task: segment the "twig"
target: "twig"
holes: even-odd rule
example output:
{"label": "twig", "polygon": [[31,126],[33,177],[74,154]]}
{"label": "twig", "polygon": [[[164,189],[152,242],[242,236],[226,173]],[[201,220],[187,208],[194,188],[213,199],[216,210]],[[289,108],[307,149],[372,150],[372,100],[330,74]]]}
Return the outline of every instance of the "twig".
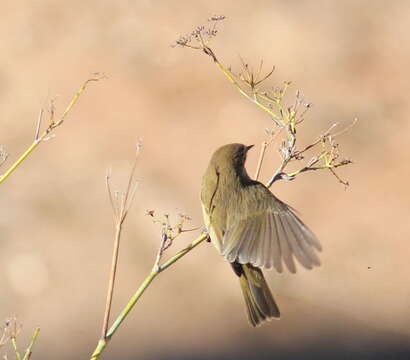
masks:
{"label": "twig", "polygon": [[5,150],[3,146],[0,146],[0,167],[6,162],[8,158],[8,154],[6,150]]}
{"label": "twig", "polygon": [[36,141],[38,141],[40,133],[41,125],[44,111],[43,108],[41,108],[39,114],[37,122],[37,124],[34,139]]}
{"label": "twig", "polygon": [[16,360],[21,360],[21,356],[18,350],[17,341],[16,343],[16,338],[14,335],[11,339],[11,340],[13,347],[16,358]]}
{"label": "twig", "polygon": [[12,344],[16,359],[17,360],[21,360],[21,356],[19,351],[18,348],[16,339],[21,330],[22,326],[17,320],[16,316],[13,316],[6,320],[5,325],[3,329],[3,334],[1,338],[1,346],[5,344],[10,340]]}
{"label": "twig", "polygon": [[202,242],[207,239],[208,235],[207,234],[203,234],[197,238],[186,247],[161,265],[157,269],[153,269],[130,299],[126,305],[116,319],[113,324],[107,332],[105,337],[99,340],[95,350],[91,356],[91,360],[95,360],[98,359],[117,330],[146,290],[150,285],[155,278],[162,272],[171,266],[180,259]]}
{"label": "twig", "polygon": [[56,123],[53,119],[53,112],[50,118],[50,123],[40,136],[40,130],[42,111],[40,111],[39,118],[37,122],[36,127],[35,137],[33,142],[22,155],[18,158],[14,164],[12,164],[8,170],[6,170],[4,174],[0,176],[0,183],[7,179],[16,169],[33,151],[42,141],[46,141],[50,138],[50,134],[59,126],[63,123],[67,116],[75,105],[83,92],[84,92],[89,83],[94,81],[98,81],[104,77],[100,75],[97,75],[88,79],[87,79],[73,97],[61,116],[59,120]]}
{"label": "twig", "polygon": [[[336,127],[338,126],[338,123],[335,123],[331,125],[328,130],[327,130],[322,134],[312,143],[308,145],[304,148],[301,150],[296,151],[295,154],[296,157],[301,155],[309,150],[313,148],[317,145],[322,143],[331,135],[331,131]],[[336,134],[331,136],[333,137],[333,138],[337,136]]]}
{"label": "twig", "polygon": [[[162,227],[162,232],[160,246],[152,269],[149,275],[143,282],[132,297],[109,329],[108,328],[112,302],[118,257],[122,226],[124,222],[134,197],[136,187],[134,177],[137,159],[140,147],[139,144],[134,163],[128,181],[126,192],[114,198],[110,180],[110,174],[106,176],[107,189],[116,225],[116,231],[111,270],[110,274],[106,305],[102,330],[100,339],[90,359],[98,359],[112,337],[142,295],[156,276],[166,269],[207,238],[207,234],[202,235],[185,248],[172,257],[161,265],[161,260],[165,250],[171,246],[174,239],[182,233],[193,230],[194,229],[183,229],[184,222],[191,219],[183,214],[179,214],[180,220],[175,226],[171,226],[169,216],[165,214],[165,221],[161,223]],[[146,213],[154,218],[154,211],[152,210]]]}
{"label": "twig", "polygon": [[[341,179],[339,175],[336,173],[335,169],[342,166],[348,165],[353,162],[349,159],[344,159],[340,161],[336,161],[339,157],[338,144],[334,142],[334,138],[344,133],[352,128],[356,124],[357,120],[356,118],[353,122],[340,131],[334,134],[330,133],[339,124],[335,123],[316,140],[301,150],[295,150],[295,146],[289,146],[285,149],[282,162],[281,164],[267,184],[268,188],[276,181],[281,179],[292,180],[298,175],[305,172],[327,169],[335,176],[339,183],[343,184],[345,187],[349,187],[349,182]],[[308,164],[297,170],[289,173],[285,173],[284,170],[287,164],[293,159],[302,160],[304,153],[313,148],[321,143],[323,150],[319,155],[311,158]],[[322,162],[323,165],[313,166],[320,162]]]}
{"label": "twig", "polygon": [[[230,69],[226,68],[220,63],[212,49],[208,45],[208,44],[212,37],[216,36],[216,31],[212,32],[212,30],[203,26],[199,26],[189,35],[180,37],[173,46],[179,46],[186,47],[201,51],[212,58],[215,64],[218,68],[237,89],[238,91],[250,101],[271,115],[272,119],[279,125],[279,116],[267,106],[261,102],[259,100],[256,92],[250,95],[246,91],[241,85],[238,80],[239,80]],[[254,81],[255,77],[251,76],[251,75],[246,67],[247,65],[243,62],[246,72],[249,76],[246,81],[242,79],[241,80],[253,88],[272,75],[274,68],[260,81],[257,80],[258,76],[256,77],[256,82]],[[218,16],[208,19],[214,23],[213,29],[218,22],[226,18],[223,16]],[[195,40],[197,45],[192,45],[192,40]]]}
{"label": "twig", "polygon": [[11,341],[12,345],[15,355],[16,360],[29,360],[32,353],[32,349],[38,337],[41,328],[36,328],[31,339],[30,343],[25,352],[22,358],[18,348],[17,341],[17,337],[22,327],[22,325],[18,323],[17,319],[14,315],[11,318],[7,319],[1,336],[0,337],[0,347],[4,346],[8,341]]}
{"label": "twig", "polygon": [[183,229],[184,223],[192,219],[188,216],[181,213],[179,215],[180,220],[176,225],[172,226],[170,222],[170,218],[169,214],[164,214],[165,221],[160,221],[155,218],[155,213],[152,209],[151,211],[147,211],[147,215],[150,215],[153,219],[154,223],[161,223],[161,235],[160,244],[157,253],[156,259],[153,266],[153,271],[159,270],[161,260],[164,253],[167,249],[171,247],[175,239],[184,232],[188,232],[197,230],[199,228],[187,229]]}
{"label": "twig", "polygon": [[40,332],[40,328],[37,327],[35,330],[30,343],[24,355],[23,360],[29,360],[31,356],[32,352],[32,349],[38,337]]}
{"label": "twig", "polygon": [[136,149],[135,158],[130,173],[125,193],[119,200],[115,201],[113,197],[109,174],[107,174],[106,179],[107,192],[108,192],[113,214],[115,221],[115,234],[111,268],[109,280],[103,324],[101,334],[101,339],[105,338],[107,332],[109,321],[112,303],[117,266],[121,235],[124,222],[134,198],[137,184],[134,180],[136,166],[141,146],[139,143]]}
{"label": "twig", "polygon": [[268,143],[265,141],[264,141],[261,146],[261,149],[260,153],[256,170],[254,178],[256,180],[258,180],[260,173],[262,164],[267,146],[268,146]]}
{"label": "twig", "polygon": [[153,266],[153,271],[158,271],[158,270],[160,267],[160,262],[163,254],[167,246],[167,241],[169,241],[169,239],[166,233],[166,232],[163,231],[161,236],[161,240],[159,248],[157,254],[156,259]]}
{"label": "twig", "polygon": [[269,136],[268,140],[263,141],[261,145],[261,149],[255,174],[254,179],[258,180],[260,173],[265,154],[267,147],[274,141],[276,137],[280,132],[280,131],[275,134],[274,133],[274,132],[268,129],[266,129],[266,131]]}
{"label": "twig", "polygon": [[[211,31],[216,28],[216,21],[223,20],[223,16],[209,20],[215,22],[213,27],[198,26],[190,35],[182,37],[176,41],[176,45],[201,51],[211,57],[216,66],[237,89],[239,93],[268,114],[271,118],[275,126],[281,130],[286,130],[286,139],[282,143],[279,149],[282,159],[280,164],[266,185],[270,187],[274,182],[281,179],[292,180],[299,174],[310,170],[329,169],[341,183],[347,186],[348,182],[340,179],[334,169],[351,163],[350,159],[336,162],[338,156],[337,145],[331,139],[347,131],[355,124],[356,120],[349,126],[338,133],[331,135],[331,130],[337,125],[333,125],[313,143],[300,150],[296,148],[297,139],[296,135],[298,125],[305,121],[305,114],[312,105],[305,102],[298,90],[293,104],[289,106],[285,105],[284,97],[290,85],[288,81],[281,87],[268,90],[259,90],[260,85],[271,77],[275,69],[274,66],[264,77],[262,75],[263,60],[255,73],[241,57],[242,69],[237,75],[229,68],[224,67],[218,59],[214,51],[209,45],[210,40],[217,34]],[[319,144],[330,146],[330,149],[324,150],[316,158],[324,163],[320,166],[313,167],[305,166],[292,173],[286,173],[285,169],[292,160],[303,160],[303,154]],[[256,171],[255,178],[259,177],[267,146],[263,142]]]}

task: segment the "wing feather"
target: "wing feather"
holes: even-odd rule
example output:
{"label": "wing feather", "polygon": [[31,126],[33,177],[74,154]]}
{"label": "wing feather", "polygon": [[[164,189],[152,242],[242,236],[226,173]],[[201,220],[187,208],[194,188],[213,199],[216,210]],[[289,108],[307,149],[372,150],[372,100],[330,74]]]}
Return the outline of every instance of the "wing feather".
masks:
{"label": "wing feather", "polygon": [[289,245],[292,250],[292,253],[295,257],[304,267],[308,269],[312,269],[312,263],[309,257],[305,253],[301,247],[299,242],[297,236],[294,231],[287,215],[287,213],[281,213],[280,216],[285,231],[287,235],[287,241]]}
{"label": "wing feather", "polygon": [[272,265],[279,273],[283,272],[282,258],[282,254],[280,244],[278,237],[278,233],[276,227],[274,226],[275,222],[274,219],[273,214],[269,214],[267,224],[269,226],[269,230],[267,233],[267,237],[263,240],[267,243],[266,248],[270,250],[265,254],[266,258],[265,263],[268,269],[272,269]]}
{"label": "wing feather", "polygon": [[296,267],[293,259],[291,246],[290,246],[284,226],[282,222],[282,218],[279,214],[275,214],[274,218],[275,222],[275,226],[277,227],[278,231],[278,239],[280,243],[281,246],[283,259],[288,269],[291,273],[295,273],[296,271]]}
{"label": "wing feather", "polygon": [[[316,237],[295,213],[293,209],[275,197],[271,193],[271,197],[262,197],[265,201],[255,201],[254,208],[249,208],[249,203],[243,212],[227,210],[228,215],[227,228],[222,239],[221,254],[230,262],[236,261],[242,264],[250,263],[255,266],[269,269],[274,268],[281,273],[284,264],[292,274],[296,272],[295,260],[308,270],[320,265],[320,261],[316,251],[321,251],[321,246]],[[236,216],[228,217],[231,212]],[[237,202],[234,206],[241,206]]]}
{"label": "wing feather", "polygon": [[313,246],[309,242],[309,238],[307,238],[305,234],[298,224],[296,216],[292,213],[287,213],[288,223],[291,229],[294,234],[300,248],[304,254],[304,256],[310,260],[312,266],[320,266],[321,264],[318,256],[315,251]]}

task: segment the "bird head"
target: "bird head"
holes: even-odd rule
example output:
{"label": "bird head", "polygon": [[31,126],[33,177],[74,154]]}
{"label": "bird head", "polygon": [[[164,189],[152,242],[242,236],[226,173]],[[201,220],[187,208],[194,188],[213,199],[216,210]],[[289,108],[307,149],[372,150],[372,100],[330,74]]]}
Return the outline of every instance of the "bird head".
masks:
{"label": "bird head", "polygon": [[231,168],[233,167],[237,169],[244,167],[246,159],[247,153],[254,145],[247,146],[242,144],[236,143],[228,144],[223,146],[216,150],[212,157],[211,162],[213,165],[220,169],[225,168]]}

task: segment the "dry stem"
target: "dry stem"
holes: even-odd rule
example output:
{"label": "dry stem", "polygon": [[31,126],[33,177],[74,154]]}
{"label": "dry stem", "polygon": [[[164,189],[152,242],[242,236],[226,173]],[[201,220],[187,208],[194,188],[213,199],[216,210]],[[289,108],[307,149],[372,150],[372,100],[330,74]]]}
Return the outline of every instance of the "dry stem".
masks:
{"label": "dry stem", "polygon": [[[53,135],[54,130],[58,127],[62,125],[65,120],[67,116],[78,101],[81,95],[85,90],[89,83],[95,81],[99,81],[104,76],[96,74],[96,75],[86,80],[80,88],[75,94],[61,116],[56,122],[54,119],[54,108],[51,104],[50,110],[49,125],[40,135],[40,131],[43,114],[43,110],[40,110],[39,117],[37,121],[34,140],[33,142],[21,156],[17,159],[15,163],[10,166],[0,178],[0,183],[7,179],[16,169],[33,151],[41,142],[49,140]],[[5,160],[3,156],[4,160],[0,160],[0,166]]]}
{"label": "dry stem", "polygon": [[115,223],[115,234],[111,268],[110,272],[104,317],[101,334],[101,338],[105,338],[107,332],[111,310],[114,287],[115,282],[121,236],[123,225],[133,201],[136,191],[137,184],[135,180],[135,170],[141,146],[139,143],[136,148],[135,158],[130,173],[126,189],[124,193],[114,196],[110,180],[110,174],[107,174],[106,179],[106,184]]}
{"label": "dry stem", "polygon": [[164,220],[162,221],[156,218],[155,211],[151,210],[145,213],[153,218],[154,223],[159,223],[161,226],[161,233],[160,244],[157,253],[156,259],[153,266],[153,271],[157,271],[160,267],[160,263],[163,255],[166,250],[171,247],[175,239],[184,232],[188,232],[198,230],[198,228],[186,229],[183,228],[185,223],[191,220],[190,217],[182,213],[178,214],[179,220],[175,225],[171,225],[170,218],[169,214],[164,214]]}
{"label": "dry stem", "polygon": [[[214,51],[209,45],[210,41],[217,35],[216,26],[225,16],[215,16],[208,20],[211,25],[207,27],[199,25],[191,34],[182,37],[176,41],[175,45],[201,51],[211,57],[216,66],[237,89],[242,95],[269,115],[275,127],[286,132],[286,137],[279,148],[282,160],[280,164],[266,185],[270,187],[274,182],[280,179],[292,180],[298,175],[304,172],[322,169],[328,169],[343,185],[347,186],[348,182],[341,179],[334,169],[352,163],[349,159],[337,160],[339,156],[338,144],[334,143],[334,138],[350,129],[355,122],[338,133],[332,135],[331,130],[337,125],[333,124],[331,128],[302,150],[296,149],[297,139],[296,135],[298,126],[305,121],[305,116],[311,105],[305,102],[298,90],[294,102],[290,105],[285,104],[285,96],[291,83],[287,81],[280,87],[271,87],[266,90],[260,87],[271,77],[274,71],[274,67],[264,75],[262,74],[263,60],[255,72],[242,58],[242,69],[239,73],[235,73],[229,68],[224,67],[218,59]],[[320,153],[312,157],[309,162],[298,170],[291,172],[285,171],[289,163],[294,160],[299,161],[305,158],[302,154],[322,143],[322,149]],[[263,142],[255,175],[255,180],[259,177],[267,146],[272,143],[272,136],[269,140]]]}
{"label": "dry stem", "polygon": [[162,227],[160,244],[154,264],[151,272],[136,291],[109,329],[108,328],[115,281],[119,250],[122,227],[127,215],[135,194],[136,184],[134,178],[136,163],[138,157],[140,146],[137,146],[137,150],[134,163],[129,178],[125,193],[114,195],[110,181],[110,175],[107,175],[106,181],[108,193],[116,225],[116,230],[111,270],[109,280],[106,305],[101,337],[91,357],[94,360],[98,359],[115,333],[148,287],[158,274],[168,268],[202,242],[207,239],[208,235],[206,234],[201,235],[185,248],[177,253],[168,260],[162,263],[161,262],[164,252],[172,245],[174,240],[184,232],[192,231],[197,229],[183,229],[184,223],[191,219],[183,214],[179,214],[179,222],[175,225],[171,225],[169,215],[164,215],[165,221],[160,221],[156,220],[154,210],[148,211],[147,214],[154,218],[154,222],[160,222]]}
{"label": "dry stem", "polygon": [[21,331],[22,325],[18,323],[17,318],[14,316],[9,319],[7,319],[5,324],[3,328],[3,331],[0,337],[0,348],[2,347],[10,341],[12,345],[16,360],[29,360],[31,356],[33,347],[38,337],[40,332],[40,328],[36,328],[32,336],[30,343],[25,352],[23,357],[22,357],[17,344],[17,337]]}
{"label": "dry stem", "polygon": [[171,266],[177,261],[187,254],[193,249],[208,238],[208,234],[203,234],[197,238],[186,247],[177,253],[168,260],[158,266],[157,268],[154,266],[152,271],[145,279],[130,299],[107,332],[104,338],[100,339],[91,357],[91,360],[97,360],[105,349],[107,345],[122,323],[147,289],[155,278],[162,272]]}

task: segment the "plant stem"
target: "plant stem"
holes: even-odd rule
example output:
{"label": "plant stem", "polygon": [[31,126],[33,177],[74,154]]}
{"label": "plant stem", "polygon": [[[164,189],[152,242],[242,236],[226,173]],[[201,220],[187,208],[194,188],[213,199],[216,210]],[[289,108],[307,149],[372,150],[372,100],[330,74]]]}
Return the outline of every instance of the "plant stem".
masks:
{"label": "plant stem", "polygon": [[36,328],[33,335],[30,343],[24,355],[23,360],[29,360],[32,353],[32,349],[35,343],[40,332],[40,328]]}
{"label": "plant stem", "polygon": [[28,148],[17,160],[4,174],[0,176],[0,183],[1,183],[20,165],[35,148],[39,145],[40,141],[36,140],[28,147]]}
{"label": "plant stem", "polygon": [[128,302],[116,319],[110,328],[107,332],[104,338],[100,339],[92,355],[91,356],[91,360],[95,360],[98,359],[117,330],[146,290],[154,279],[163,271],[172,265],[177,261],[184,256],[202,242],[208,238],[208,234],[203,234],[189,244],[187,247],[180,251],[160,266],[155,270],[153,269],[133,295]]}
{"label": "plant stem", "polygon": [[11,339],[11,340],[15,354],[16,358],[16,360],[21,360],[21,356],[18,350],[17,341],[16,343],[16,338],[13,336]]}
{"label": "plant stem", "polygon": [[101,338],[104,339],[107,333],[111,310],[117,267],[121,236],[123,226],[134,197],[136,187],[133,183],[140,146],[138,145],[136,150],[134,162],[130,173],[126,190],[124,195],[120,197],[119,201],[115,202],[113,197],[109,175],[106,176],[106,184],[115,222],[115,234],[111,268],[109,280],[103,324],[102,329]]}
{"label": "plant stem", "polygon": [[256,180],[258,180],[260,173],[262,165],[262,164],[268,143],[265,140],[262,144],[262,145],[259,158],[254,178]]}
{"label": "plant stem", "polygon": [[265,105],[258,100],[258,95],[254,94],[254,96],[250,96],[240,85],[235,79],[231,72],[224,67],[219,61],[214,58],[214,61],[216,65],[219,69],[228,79],[237,89],[240,93],[250,101],[263,110],[269,114],[276,123],[278,123],[279,119],[278,115],[275,112]]}
{"label": "plant stem", "polygon": [[[3,175],[0,175],[0,184],[10,176],[15,170],[33,151],[43,140],[47,138],[54,129],[59,126],[63,123],[68,114],[77,102],[81,95],[85,90],[88,84],[92,81],[97,81],[101,78],[97,77],[87,79],[73,97],[60,118],[56,123],[51,123],[45,131],[38,137],[39,128],[36,129],[36,137],[31,145],[27,149],[10,167]],[[40,123],[39,121],[38,127]]]}
{"label": "plant stem", "polygon": [[117,223],[116,228],[115,238],[111,269],[110,274],[108,289],[106,301],[106,305],[103,324],[101,337],[103,338],[106,336],[107,332],[110,314],[113,295],[115,281],[117,264],[118,262],[118,257],[120,242],[122,227],[122,223],[121,221]]}

